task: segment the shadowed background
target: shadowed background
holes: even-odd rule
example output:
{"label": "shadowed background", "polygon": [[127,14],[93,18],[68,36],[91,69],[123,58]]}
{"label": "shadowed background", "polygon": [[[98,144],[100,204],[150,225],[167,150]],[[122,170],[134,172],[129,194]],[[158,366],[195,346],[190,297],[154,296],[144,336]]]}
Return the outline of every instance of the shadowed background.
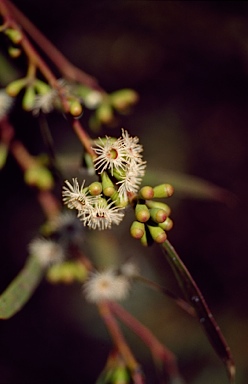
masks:
{"label": "shadowed background", "polygon": [[[248,3],[238,1],[93,1],[15,1],[15,3],[72,62],[98,79],[103,88],[110,92],[123,87],[133,88],[140,94],[140,101],[131,114],[122,116],[116,128],[104,128],[103,134],[118,136],[122,125],[133,135],[138,135],[144,147],[144,157],[148,163],[147,181],[151,177],[157,182],[171,182],[177,186],[174,197],[170,201],[175,225],[169,237],[199,285],[226,337],[237,362],[238,376],[237,383],[244,384],[248,373],[247,354],[247,292],[248,288],[247,269],[247,204],[248,182],[247,174],[248,158],[247,152],[248,20]],[[104,366],[111,344],[95,309],[83,301],[80,286],[52,286],[44,281],[23,311],[10,320],[0,323],[0,384],[31,383],[94,383],[98,374]],[[227,382],[223,367],[209,345],[199,326],[166,298],[137,284],[126,307],[154,331],[157,336],[176,354],[181,372],[188,384],[218,384]],[[44,219],[34,194],[24,185],[21,173],[13,160],[9,158],[5,169],[1,171],[1,259],[0,286],[2,291],[23,265],[27,254],[26,247]],[[178,291],[170,270],[157,247],[147,250],[128,237],[128,228],[133,214],[128,213],[123,225],[112,232],[99,233],[98,247],[93,247],[92,256],[100,267],[130,257],[136,258],[144,275]],[[64,118],[53,113],[48,119],[58,156],[67,163],[80,163],[81,153],[80,145]],[[12,117],[18,135],[34,156],[44,150],[38,122],[26,113],[15,112]],[[229,192],[213,200],[194,198],[185,193],[191,181],[182,177],[186,174],[193,175],[213,183]],[[144,367],[149,383],[156,383],[156,373],[149,354],[137,338],[126,332],[132,347]],[[63,169],[65,177],[79,176],[67,169]],[[4,85],[6,79],[0,68],[0,82]],[[90,241],[94,243],[98,237],[89,233]],[[81,120],[87,128],[87,112]],[[25,73],[24,62],[19,68],[20,74]],[[56,193],[60,196],[59,181]]]}

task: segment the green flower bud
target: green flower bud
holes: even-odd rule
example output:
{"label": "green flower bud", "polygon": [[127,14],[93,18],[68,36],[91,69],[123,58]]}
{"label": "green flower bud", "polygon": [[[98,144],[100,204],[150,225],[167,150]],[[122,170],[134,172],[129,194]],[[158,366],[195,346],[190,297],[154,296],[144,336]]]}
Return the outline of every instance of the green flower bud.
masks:
{"label": "green flower bud", "polygon": [[28,86],[23,97],[22,104],[23,109],[26,111],[31,111],[33,108],[35,101],[35,95],[36,97],[35,91],[33,86],[31,85],[32,86]]}
{"label": "green flower bud", "polygon": [[96,113],[96,115],[100,122],[107,125],[111,123],[112,122],[114,117],[113,115],[113,111],[111,106],[107,103],[103,103],[97,108]]}
{"label": "green flower bud", "polygon": [[149,209],[152,220],[156,222],[157,223],[161,223],[165,221],[167,217],[166,211],[162,209],[156,208],[151,208],[153,209]]}
{"label": "green flower bud", "polygon": [[128,201],[123,201],[121,202],[119,195],[119,194],[116,190],[113,195],[110,196],[112,201],[114,201],[116,206],[122,207],[126,207],[128,205]]}
{"label": "green flower bud", "polygon": [[12,46],[8,48],[8,52],[11,57],[14,58],[18,58],[21,54],[22,50],[21,52],[21,49],[20,49]]}
{"label": "green flower bud", "polygon": [[154,191],[152,187],[150,186],[145,186],[140,189],[139,194],[140,198],[147,200],[152,199],[154,196]]}
{"label": "green flower bud", "polygon": [[173,221],[168,217],[167,218],[163,223],[159,223],[159,227],[166,231],[170,231],[168,230],[172,229],[173,225]]}
{"label": "green flower bud", "polygon": [[149,210],[145,204],[137,204],[135,208],[135,215],[138,221],[144,223],[148,221],[150,217],[150,213]]}
{"label": "green flower bud", "polygon": [[155,242],[160,243],[164,243],[165,239],[166,241],[167,236],[164,230],[158,226],[152,226],[148,225],[148,228],[152,238]]}
{"label": "green flower bud", "polygon": [[23,79],[19,79],[12,82],[6,87],[6,91],[8,95],[12,97],[16,97],[20,91],[21,91],[23,87],[25,87],[27,83],[27,79],[25,78],[21,78]]}
{"label": "green flower bud", "polygon": [[115,187],[113,183],[109,177],[107,173],[107,172],[104,171],[101,175],[103,191],[104,195],[109,197],[113,195],[116,191]]}
{"label": "green flower bud", "polygon": [[97,196],[101,194],[102,190],[102,184],[99,182],[94,182],[90,184],[88,188],[89,191],[92,196]]}
{"label": "green flower bud", "polygon": [[75,100],[70,101],[70,107],[69,111],[72,116],[76,117],[80,117],[82,115],[83,111],[83,110],[82,106],[78,100],[74,99]]}
{"label": "green flower bud", "polygon": [[116,384],[126,384],[130,383],[129,376],[129,375],[125,366],[119,366],[117,367],[116,367],[112,375],[111,382],[111,383]]}
{"label": "green flower bud", "polygon": [[166,204],[162,202],[151,200],[147,200],[146,203],[147,207],[152,209],[155,208],[161,209],[165,211],[167,216],[169,216],[171,212],[171,211],[170,207]]}
{"label": "green flower bud", "polygon": [[21,41],[23,36],[22,35],[20,31],[18,30],[16,30],[11,28],[7,28],[4,32],[10,39],[14,44],[19,44]]}
{"label": "green flower bud", "polygon": [[42,94],[42,95],[46,94],[51,91],[51,87],[46,83],[38,79],[36,79],[34,83],[34,86],[38,94]]}
{"label": "green flower bud", "polygon": [[138,95],[134,90],[130,89],[123,89],[112,93],[110,96],[111,103],[115,109],[122,111],[126,109],[130,106],[134,104],[138,101]]}
{"label": "green flower bud", "polygon": [[134,221],[131,226],[130,228],[130,232],[131,236],[135,238],[136,239],[141,239],[145,233],[145,227],[144,223],[138,222],[139,221]]}
{"label": "green flower bud", "polygon": [[31,186],[34,186],[41,190],[48,190],[52,188],[54,184],[54,181],[51,172],[46,168],[38,165],[30,167],[24,174],[24,179],[27,184]]}
{"label": "green flower bud", "polygon": [[153,188],[154,192],[154,198],[164,198],[172,196],[174,192],[174,188],[169,184],[162,184]]}

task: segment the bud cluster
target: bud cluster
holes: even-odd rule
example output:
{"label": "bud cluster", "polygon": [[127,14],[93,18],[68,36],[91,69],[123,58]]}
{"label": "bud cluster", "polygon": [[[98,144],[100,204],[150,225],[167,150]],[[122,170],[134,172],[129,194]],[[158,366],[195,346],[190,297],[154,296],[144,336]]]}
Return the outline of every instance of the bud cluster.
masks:
{"label": "bud cluster", "polygon": [[139,239],[144,247],[154,242],[158,243],[162,243],[166,240],[167,236],[166,232],[172,228],[173,223],[169,216],[171,211],[169,206],[163,202],[158,201],[153,199],[171,197],[174,191],[172,186],[169,184],[162,184],[154,187],[145,186],[140,189],[137,201],[135,207],[135,212],[136,220],[132,224],[130,230],[132,237]]}

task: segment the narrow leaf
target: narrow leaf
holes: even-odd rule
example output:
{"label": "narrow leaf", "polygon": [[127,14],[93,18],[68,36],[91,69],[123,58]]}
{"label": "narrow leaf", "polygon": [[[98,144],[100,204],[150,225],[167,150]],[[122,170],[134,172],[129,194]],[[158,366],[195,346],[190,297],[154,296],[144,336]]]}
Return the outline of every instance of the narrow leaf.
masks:
{"label": "narrow leaf", "polygon": [[11,317],[17,313],[26,303],[32,295],[44,275],[45,269],[41,266],[36,257],[30,256],[27,260],[23,268],[2,294],[0,297],[0,319],[7,319]]}
{"label": "narrow leaf", "polygon": [[164,181],[166,175],[166,182],[172,184],[176,191],[178,196],[204,200],[212,200],[216,201],[221,202],[229,206],[234,206],[237,202],[237,197],[233,193],[210,182],[201,178],[191,175],[184,173],[167,170],[163,171],[156,169],[156,171],[146,172],[146,182],[153,184],[160,183]]}
{"label": "narrow leaf", "polygon": [[226,367],[230,381],[230,383],[234,383],[235,377],[235,366],[233,358],[231,354],[230,349],[225,340],[218,325],[209,309],[205,300],[202,294],[193,278],[175,250],[167,239],[162,245],[166,258],[170,265],[184,293],[187,300],[194,308],[197,314],[200,323],[203,327],[211,344],[218,355],[223,361]]}

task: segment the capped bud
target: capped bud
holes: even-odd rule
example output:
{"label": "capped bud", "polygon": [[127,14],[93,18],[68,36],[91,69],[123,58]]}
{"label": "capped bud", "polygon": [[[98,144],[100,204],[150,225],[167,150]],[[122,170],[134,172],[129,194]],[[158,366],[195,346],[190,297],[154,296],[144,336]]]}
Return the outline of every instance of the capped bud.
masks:
{"label": "capped bud", "polygon": [[99,182],[94,182],[90,184],[88,188],[89,191],[92,196],[97,196],[101,194],[102,190],[102,184]]}
{"label": "capped bud", "polygon": [[70,101],[70,107],[69,111],[72,116],[76,117],[80,117],[82,115],[83,111],[83,110],[82,106],[78,100],[74,99],[75,100]]}
{"label": "capped bud", "polygon": [[150,217],[150,213],[149,210],[145,204],[137,204],[135,208],[135,215],[138,221],[144,223],[148,221]]}
{"label": "capped bud", "polygon": [[147,206],[152,209],[155,208],[161,209],[165,211],[167,216],[169,216],[171,212],[171,211],[170,207],[166,204],[162,202],[151,200],[147,200],[146,203]]}
{"label": "capped bud", "polygon": [[34,186],[42,190],[48,190],[52,188],[54,184],[54,181],[51,173],[47,168],[37,165],[38,166],[33,166],[28,169],[25,173],[24,176],[25,182],[29,185]]}
{"label": "capped bud", "polygon": [[139,221],[134,221],[131,226],[130,228],[130,232],[131,236],[135,238],[136,239],[141,239],[143,236],[145,232],[145,227],[144,223],[138,222]]}
{"label": "capped bud", "polygon": [[157,223],[161,223],[165,221],[167,217],[166,211],[162,209],[156,208],[151,208],[153,209],[149,209],[152,220],[156,222]]}
{"label": "capped bud", "polygon": [[107,196],[111,197],[116,191],[115,187],[113,183],[109,177],[107,173],[107,172],[104,171],[101,175],[103,191],[104,195]]}
{"label": "capped bud", "polygon": [[172,229],[173,225],[173,221],[168,217],[167,218],[163,223],[159,223],[159,227],[166,231],[170,231],[168,230]]}
{"label": "capped bud", "polygon": [[174,188],[169,184],[163,184],[156,186],[153,188],[154,192],[154,198],[164,198],[172,196],[174,192]]}
{"label": "capped bud", "polygon": [[139,97],[138,96],[137,92],[131,89],[123,89],[112,93],[110,96],[113,107],[121,111],[126,109],[137,102]]}
{"label": "capped bud", "polygon": [[150,233],[153,240],[158,243],[162,243],[166,240],[167,236],[164,230],[158,226],[152,226],[148,225],[148,228]]}
{"label": "capped bud", "polygon": [[11,46],[11,47],[8,48],[8,52],[11,57],[14,58],[18,58],[21,54],[22,51],[19,48]]}
{"label": "capped bud", "polygon": [[21,78],[23,79],[19,79],[12,82],[6,87],[6,91],[9,96],[14,97],[20,92],[22,88],[26,86],[27,82],[27,79],[25,78]]}
{"label": "capped bud", "polygon": [[103,103],[97,108],[96,113],[96,115],[99,120],[104,124],[108,124],[112,122],[113,120],[113,111],[111,106],[107,103]]}
{"label": "capped bud", "polygon": [[154,196],[154,191],[152,187],[150,186],[145,186],[140,189],[139,194],[140,198],[148,200],[153,198]]}
{"label": "capped bud", "polygon": [[22,106],[25,111],[31,111],[33,109],[35,102],[35,95],[36,97],[35,91],[33,86],[28,86],[23,97],[22,104]]}
{"label": "capped bud", "polygon": [[14,44],[19,44],[21,42],[22,38],[23,37],[21,32],[18,30],[10,28],[7,28],[4,32],[10,39]]}

